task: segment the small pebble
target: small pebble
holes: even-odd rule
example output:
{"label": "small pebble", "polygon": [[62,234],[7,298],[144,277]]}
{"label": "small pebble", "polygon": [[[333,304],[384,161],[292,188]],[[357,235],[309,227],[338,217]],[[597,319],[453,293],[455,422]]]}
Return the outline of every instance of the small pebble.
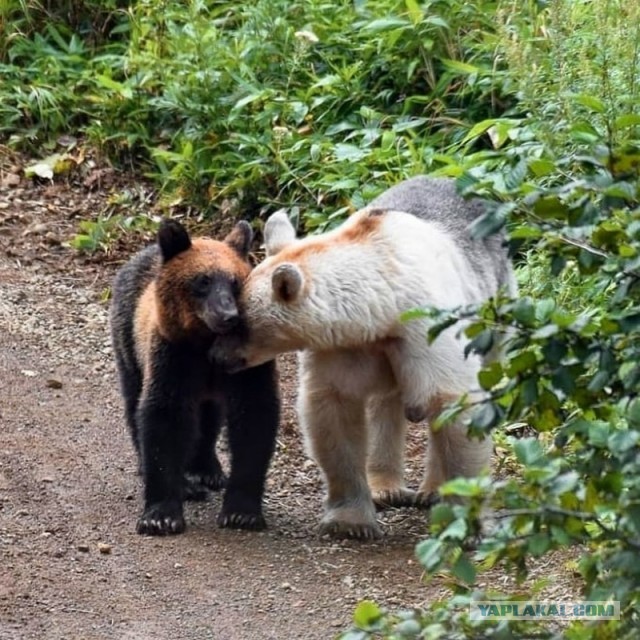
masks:
{"label": "small pebble", "polygon": [[112,549],[111,545],[110,545],[106,543],[98,543],[97,547],[100,553],[106,555],[110,554]]}
{"label": "small pebble", "polygon": [[85,543],[81,544],[78,544],[77,546],[77,550],[85,553],[89,552],[90,548],[88,544],[83,544]]}

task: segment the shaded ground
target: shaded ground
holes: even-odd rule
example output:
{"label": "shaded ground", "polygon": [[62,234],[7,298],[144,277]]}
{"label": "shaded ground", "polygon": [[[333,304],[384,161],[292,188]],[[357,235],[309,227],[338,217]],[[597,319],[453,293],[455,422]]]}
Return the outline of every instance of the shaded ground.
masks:
{"label": "shaded ground", "polygon": [[[20,183],[0,170],[0,493],[0,640],[61,639],[189,640],[328,639],[349,625],[356,602],[367,597],[392,608],[420,605],[442,595],[441,585],[421,583],[421,568],[414,559],[414,545],[425,533],[425,513],[413,510],[390,510],[379,515],[387,536],[379,543],[327,542],[318,540],[314,531],[321,512],[322,490],[319,473],[303,452],[294,409],[296,377],[294,360],[288,357],[280,362],[284,418],[268,483],[266,509],[269,530],[259,533],[220,530],[214,525],[221,498],[187,508],[187,533],[171,538],[145,538],[134,534],[141,498],[135,460],[125,427],[108,337],[105,292],[123,250],[98,260],[86,260],[63,244],[73,235],[78,221],[104,209],[111,183],[94,192],[96,184],[51,186]],[[536,573],[554,574],[552,591],[565,593],[572,578],[565,566],[545,563]],[[407,460],[415,481],[419,472],[423,434],[414,433]],[[508,589],[509,580],[497,574],[491,577],[492,587]]]}

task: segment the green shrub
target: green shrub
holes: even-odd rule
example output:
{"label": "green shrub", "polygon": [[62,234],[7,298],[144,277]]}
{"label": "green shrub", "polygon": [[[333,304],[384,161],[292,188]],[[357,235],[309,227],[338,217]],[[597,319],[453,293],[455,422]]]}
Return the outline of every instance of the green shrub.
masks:
{"label": "green shrub", "polygon": [[228,206],[230,199],[248,215],[265,205],[304,207],[306,228],[325,226],[371,195],[368,185],[377,177],[375,188],[438,165],[440,148],[461,139],[470,123],[502,114],[509,105],[504,73],[493,62],[496,3],[455,0],[350,2],[263,0],[247,4],[215,1],[139,0],[117,15],[116,28],[99,48],[70,28],[70,23],[48,22],[42,32],[25,32],[11,42],[2,71],[9,80],[0,91],[0,133],[33,148],[61,132],[84,133],[115,160],[138,163],[164,186],[165,204],[185,204],[213,210]]}
{"label": "green shrub", "polygon": [[[367,606],[357,612],[354,629],[341,636],[345,639],[424,637],[435,638],[635,638],[640,621],[640,473],[640,344],[637,339],[640,315],[640,140],[637,84],[628,69],[637,69],[638,33],[614,45],[615,57],[602,49],[587,67],[583,63],[589,47],[622,34],[621,18],[638,10],[640,3],[556,1],[525,28],[510,19],[525,53],[511,68],[523,74],[522,61],[541,73],[520,76],[520,103],[527,116],[478,122],[440,172],[457,177],[461,191],[487,196],[494,204],[473,230],[482,237],[507,224],[523,291],[520,300],[497,300],[481,309],[463,309],[441,314],[430,331],[430,340],[462,316],[471,321],[465,332],[471,340],[470,349],[481,354],[507,334],[504,359],[480,372],[479,381],[490,397],[471,411],[470,431],[482,437],[503,422],[526,423],[539,435],[511,441],[519,472],[504,478],[456,480],[442,488],[443,494],[467,497],[466,505],[439,505],[431,514],[431,538],[419,544],[416,552],[428,575],[448,573],[455,596],[424,611],[394,613]],[[583,550],[579,564],[584,600],[621,601],[620,621],[575,621],[560,629],[533,623],[472,621],[467,612],[472,599],[510,599],[509,595],[474,590],[477,573],[500,564],[524,579],[531,561],[554,550],[575,546]],[[480,505],[486,500],[497,510],[497,524],[478,541]],[[468,146],[477,136],[490,138],[494,148],[474,152]],[[559,63],[566,74],[558,78],[553,71]]]}

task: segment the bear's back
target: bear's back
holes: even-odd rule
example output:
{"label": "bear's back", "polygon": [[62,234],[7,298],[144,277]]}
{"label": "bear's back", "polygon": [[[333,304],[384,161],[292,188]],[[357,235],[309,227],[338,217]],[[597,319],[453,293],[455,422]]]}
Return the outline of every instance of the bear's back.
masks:
{"label": "bear's back", "polygon": [[368,208],[393,209],[409,213],[425,220],[439,223],[445,230],[457,236],[468,236],[467,226],[476,218],[484,213],[484,205],[479,199],[466,200],[457,193],[454,181],[450,179],[438,179],[418,176],[402,182],[386,190],[369,204]]}
{"label": "bear's back", "polygon": [[505,244],[505,237],[502,232],[480,239],[473,238],[468,227],[477,218],[485,212],[485,205],[480,199],[465,199],[457,193],[454,180],[430,178],[423,176],[418,176],[399,183],[382,193],[369,204],[368,208],[402,211],[434,224],[451,236],[474,270],[484,274],[493,273],[499,284],[512,288],[512,277]]}
{"label": "bear's back", "polygon": [[156,276],[160,263],[160,252],[157,245],[151,245],[136,254],[119,270],[113,283],[110,313],[112,339],[116,350],[133,365],[136,359],[135,355],[134,321],[136,309],[139,301],[148,286]]}

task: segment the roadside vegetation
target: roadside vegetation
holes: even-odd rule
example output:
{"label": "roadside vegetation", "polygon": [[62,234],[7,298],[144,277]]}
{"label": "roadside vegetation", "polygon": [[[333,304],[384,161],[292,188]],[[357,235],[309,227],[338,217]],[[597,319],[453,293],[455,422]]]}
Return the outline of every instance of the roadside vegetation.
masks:
{"label": "roadside vegetation", "polygon": [[[498,0],[375,0],[258,0],[247,4],[211,0],[3,1],[0,10],[0,142],[40,160],[29,168],[36,179],[62,179],[92,150],[117,167],[147,176],[161,192],[154,213],[175,211],[204,217],[242,216],[256,221],[277,208],[288,207],[308,233],[328,228],[393,183],[417,173],[454,177],[463,193],[483,196],[492,204],[473,230],[480,236],[507,227],[522,290],[520,300],[499,300],[481,309],[449,310],[436,316],[429,340],[463,316],[470,319],[471,349],[484,353],[507,334],[506,359],[482,372],[480,381],[490,400],[471,409],[470,428],[481,438],[494,429],[519,473],[494,481],[483,478],[449,483],[442,492],[470,498],[464,506],[437,505],[430,514],[430,537],[418,545],[417,555],[428,576],[448,575],[453,596],[422,611],[384,611],[374,603],[362,602],[343,640],[374,638],[568,638],[572,640],[635,638],[640,620],[640,340],[640,0]],[[514,594],[480,593],[474,586],[479,573],[498,565],[524,579],[529,560],[569,546],[579,548],[584,600],[621,601],[620,621],[574,621],[560,630],[535,622],[470,620],[468,612],[471,599],[515,598]],[[152,224],[149,215],[142,221],[102,218],[84,221],[73,241],[80,250],[97,250],[96,229],[124,233],[127,226]],[[498,512],[497,526],[479,537],[480,503],[488,500]],[[536,436],[512,438],[499,431],[504,423],[527,423]],[[441,423],[465,408],[463,403],[445,410]]]}

